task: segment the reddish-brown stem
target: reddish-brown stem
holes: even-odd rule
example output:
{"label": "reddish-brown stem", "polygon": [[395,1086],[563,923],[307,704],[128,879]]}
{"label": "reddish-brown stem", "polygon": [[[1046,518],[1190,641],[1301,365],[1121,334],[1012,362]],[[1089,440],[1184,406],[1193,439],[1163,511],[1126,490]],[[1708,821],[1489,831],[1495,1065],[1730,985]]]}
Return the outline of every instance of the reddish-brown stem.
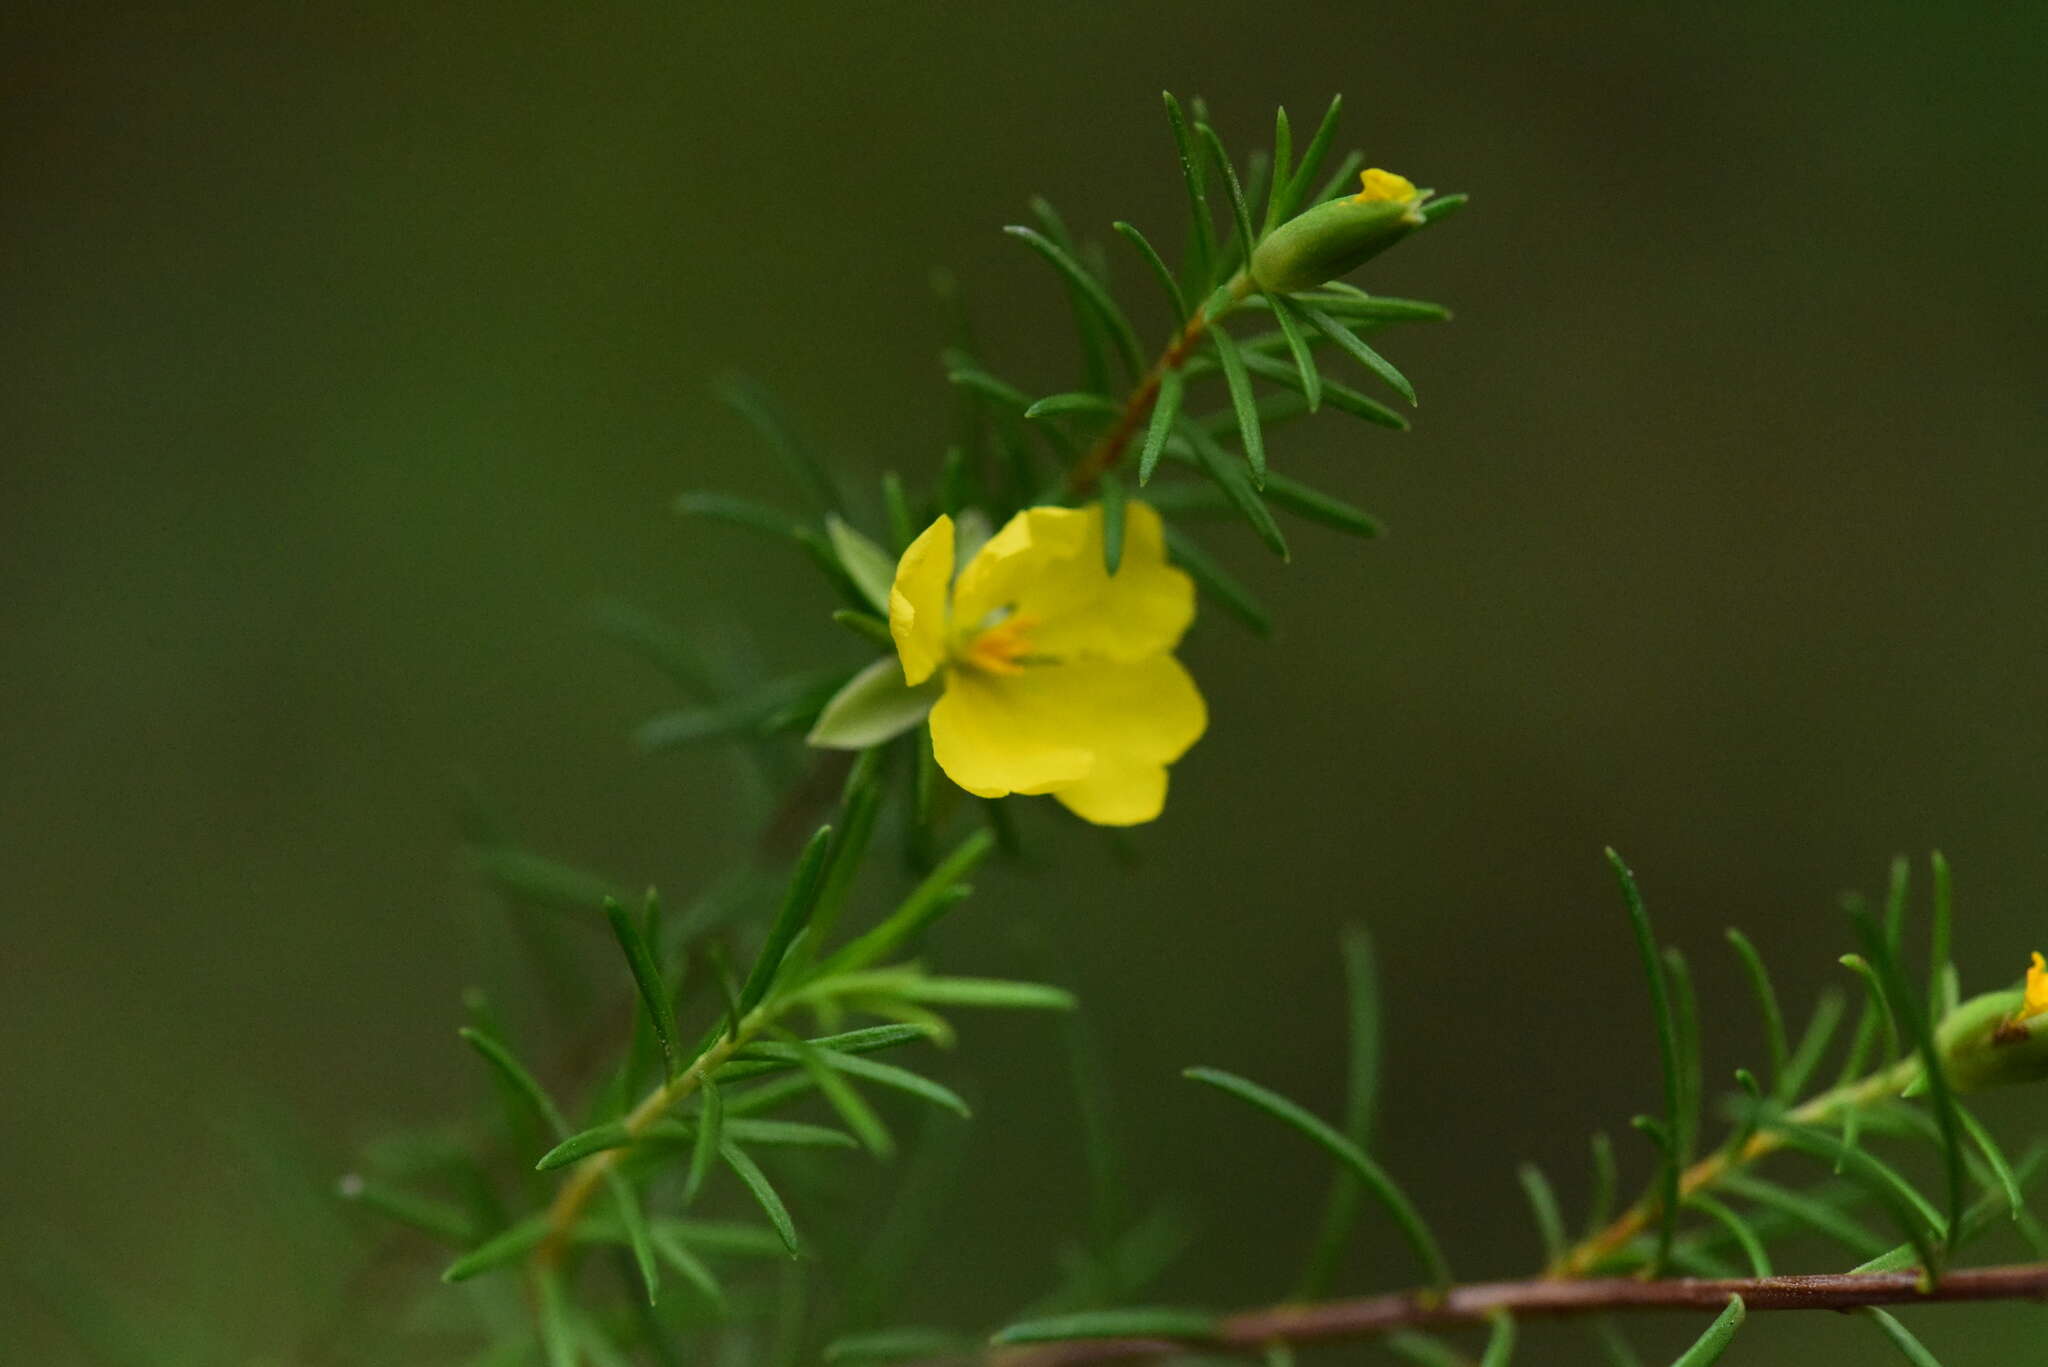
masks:
{"label": "reddish-brown stem", "polygon": [[1192,1350],[1256,1351],[1276,1342],[1303,1345],[1484,1323],[1503,1312],[1518,1317],[1554,1317],[1628,1311],[1720,1312],[1737,1296],[1750,1311],[1847,1310],[1873,1306],[1975,1301],[2048,1299],[2048,1262],[1953,1271],[1926,1287],[1917,1271],[1730,1279],[1551,1279],[1460,1285],[1437,1297],[1415,1292],[1253,1310],[1222,1318],[1209,1336],[1075,1339],[998,1350],[1004,1367],[1078,1367],[1085,1363],[1148,1358]]}
{"label": "reddish-brown stem", "polygon": [[1226,289],[1220,305],[1213,313],[1207,305],[1198,308],[1130,393],[1114,422],[1106,429],[1070,471],[1067,483],[1069,492],[1077,498],[1093,493],[1103,474],[1114,468],[1146,423],[1156,401],[1164,375],[1187,364],[1216,318],[1242,300],[1251,288],[1248,277],[1239,274]]}

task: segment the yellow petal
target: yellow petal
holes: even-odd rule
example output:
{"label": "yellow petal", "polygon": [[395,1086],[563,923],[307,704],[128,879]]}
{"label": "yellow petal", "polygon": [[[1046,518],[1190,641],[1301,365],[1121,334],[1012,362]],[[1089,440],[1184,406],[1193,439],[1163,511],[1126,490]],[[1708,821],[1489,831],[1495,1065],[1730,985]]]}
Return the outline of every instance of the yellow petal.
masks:
{"label": "yellow petal", "polygon": [[1032,620],[1031,652],[1064,660],[1093,655],[1131,662],[1172,650],[1192,620],[1195,607],[1193,583],[1185,573],[1167,563],[1162,523],[1154,509],[1135,501],[1127,506],[1124,549],[1118,574],[1110,576],[1103,566],[1101,509],[1031,508],[1015,516],[961,572],[953,601],[956,621],[978,625],[1006,608]]}
{"label": "yellow petal", "polygon": [[1052,792],[1086,819],[1104,824],[1132,824],[1156,817],[1165,794],[1164,766],[1180,757],[1206,729],[1206,708],[1190,676],[1171,655],[1159,654],[1137,661],[1082,659],[1063,664],[1032,666],[1013,676],[956,670],[930,719],[936,760],[952,781],[981,796]]}
{"label": "yellow petal", "polygon": [[948,588],[954,561],[954,524],[949,517],[942,515],[910,544],[899,561],[889,598],[889,623],[907,684],[915,687],[930,677],[945,657]]}
{"label": "yellow petal", "polygon": [[1152,762],[1116,760],[1100,762],[1087,778],[1054,790],[1054,796],[1068,809],[1093,824],[1111,826],[1137,825],[1156,819],[1162,812],[1167,789],[1166,766]]}
{"label": "yellow petal", "polygon": [[1404,201],[1414,199],[1418,193],[1414,184],[1404,176],[1377,168],[1370,168],[1361,173],[1362,191],[1353,197],[1354,202],[1365,203],[1384,201]]}
{"label": "yellow petal", "polygon": [[2048,1012],[2048,962],[2037,952],[2031,956],[2031,962],[2026,975],[2021,1019],[2026,1019]]}

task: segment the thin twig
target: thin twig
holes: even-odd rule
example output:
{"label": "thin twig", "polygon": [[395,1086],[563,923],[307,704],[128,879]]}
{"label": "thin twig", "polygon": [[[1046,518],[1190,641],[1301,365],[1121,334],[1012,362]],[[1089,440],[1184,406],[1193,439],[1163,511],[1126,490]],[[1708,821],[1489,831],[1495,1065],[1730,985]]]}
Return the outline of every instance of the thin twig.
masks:
{"label": "thin twig", "polygon": [[1169,371],[1180,369],[1195,353],[1214,321],[1238,305],[1253,289],[1249,277],[1240,272],[1210,304],[1199,307],[1132,390],[1117,417],[1068,473],[1067,488],[1077,498],[1093,492],[1103,474],[1114,468],[1144,426],[1156,400],[1163,377]]}
{"label": "thin twig", "polygon": [[1520,1317],[1554,1317],[1636,1311],[1721,1312],[1735,1296],[1751,1311],[1844,1311],[1871,1306],[1979,1301],[2048,1299],[2048,1262],[1954,1271],[1925,1288],[1918,1271],[1731,1279],[1598,1279],[1571,1281],[1551,1279],[1461,1285],[1439,1296],[1416,1292],[1254,1310],[1223,1318],[1210,1336],[1076,1339],[997,1350],[1002,1367],[1076,1367],[1083,1363],[1150,1358],[1191,1350],[1257,1351],[1275,1343],[1302,1345],[1374,1337],[1396,1332],[1484,1324],[1501,1312]]}
{"label": "thin twig", "polygon": [[[1554,1278],[1582,1278],[1597,1270],[1601,1262],[1624,1248],[1662,1214],[1661,1201],[1654,1191],[1630,1207],[1604,1228],[1575,1245],[1549,1269]],[[1918,1061],[1908,1058],[1897,1065],[1820,1094],[1791,1111],[1786,1119],[1797,1125],[1821,1125],[1846,1110],[1895,1096],[1918,1074]],[[1682,1174],[1679,1185],[1680,1200],[1713,1187],[1722,1177],[1783,1147],[1784,1139],[1778,1128],[1768,1125],[1757,1130],[1738,1150],[1722,1149],[1697,1161]]]}

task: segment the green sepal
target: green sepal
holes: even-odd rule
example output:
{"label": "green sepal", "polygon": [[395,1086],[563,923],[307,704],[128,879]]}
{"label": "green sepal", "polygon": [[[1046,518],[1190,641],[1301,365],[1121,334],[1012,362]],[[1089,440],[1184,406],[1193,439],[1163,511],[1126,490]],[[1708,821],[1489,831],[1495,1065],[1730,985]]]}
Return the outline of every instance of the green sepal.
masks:
{"label": "green sepal", "polygon": [[816,748],[865,750],[884,743],[921,722],[941,695],[942,685],[936,676],[917,686],[906,685],[900,662],[894,656],[885,656],[856,674],[826,704],[807,737],[807,743]]}

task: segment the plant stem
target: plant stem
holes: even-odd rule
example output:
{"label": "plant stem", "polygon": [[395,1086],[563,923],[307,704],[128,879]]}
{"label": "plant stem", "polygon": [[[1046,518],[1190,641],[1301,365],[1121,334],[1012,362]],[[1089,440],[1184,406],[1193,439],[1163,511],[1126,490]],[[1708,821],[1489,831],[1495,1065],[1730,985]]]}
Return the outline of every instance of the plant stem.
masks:
{"label": "plant stem", "polygon": [[1519,1317],[1551,1317],[1648,1310],[1719,1312],[1738,1296],[1750,1311],[1842,1311],[1871,1306],[1971,1301],[2048,1299],[2048,1262],[1956,1271],[1924,1289],[1917,1272],[1722,1279],[1683,1278],[1651,1281],[1615,1278],[1568,1281],[1551,1278],[1456,1286],[1439,1297],[1413,1292],[1255,1310],[1222,1318],[1209,1336],[1077,1339],[1002,1350],[1003,1367],[1075,1367],[1082,1363],[1150,1357],[1202,1348],[1255,1352],[1277,1342],[1300,1345],[1379,1336],[1399,1331],[1481,1324],[1504,1312]]}
{"label": "plant stem", "polygon": [[[1607,1258],[1620,1251],[1662,1215],[1662,1202],[1654,1192],[1646,1195],[1601,1230],[1573,1246],[1547,1269],[1547,1277],[1559,1280],[1587,1277]],[[1797,1125],[1819,1125],[1846,1111],[1897,1095],[1920,1072],[1918,1060],[1910,1057],[1893,1066],[1819,1094],[1791,1111],[1786,1119]],[[1780,1148],[1784,1141],[1780,1130],[1765,1125],[1737,1149],[1723,1148],[1692,1164],[1679,1178],[1679,1200],[1710,1188],[1725,1175]]]}
{"label": "plant stem", "polygon": [[1104,473],[1115,467],[1135,436],[1142,430],[1156,400],[1164,374],[1183,367],[1194,354],[1213,323],[1236,307],[1255,288],[1249,276],[1241,271],[1197,309],[1129,394],[1117,417],[1068,473],[1067,488],[1072,495],[1082,497],[1092,493]]}
{"label": "plant stem", "polygon": [[[698,1089],[703,1080],[764,1029],[774,1019],[770,1001],[762,1003],[744,1017],[670,1081],[652,1090],[622,1120],[628,1134],[637,1139],[652,1123]],[[547,1233],[533,1254],[541,1264],[557,1264],[567,1247],[580,1214],[612,1168],[632,1151],[631,1145],[599,1151],[578,1162],[546,1211]]]}

